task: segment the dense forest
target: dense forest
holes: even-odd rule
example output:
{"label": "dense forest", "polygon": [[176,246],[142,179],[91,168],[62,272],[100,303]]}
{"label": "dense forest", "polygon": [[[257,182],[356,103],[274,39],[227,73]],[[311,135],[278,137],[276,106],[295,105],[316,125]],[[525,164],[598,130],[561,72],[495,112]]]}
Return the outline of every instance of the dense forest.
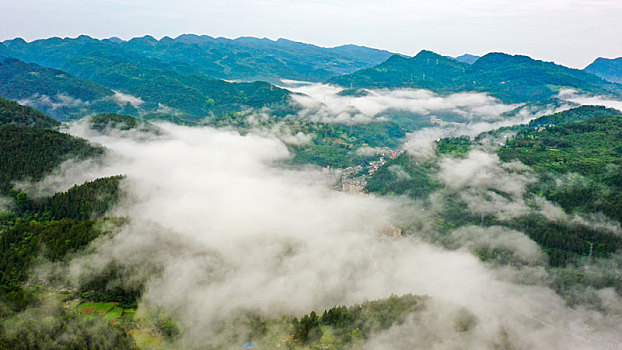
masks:
{"label": "dense forest", "polygon": [[87,318],[63,305],[63,301],[76,298],[72,293],[62,293],[44,286],[49,285],[56,277],[52,274],[40,277],[49,281],[33,280],[33,269],[45,262],[51,264],[64,264],[98,237],[113,234],[122,223],[122,219],[103,217],[119,199],[119,185],[121,176],[100,179],[70,188],[46,198],[31,198],[29,193],[12,187],[17,180],[39,181],[66,160],[81,160],[103,156],[103,148],[93,146],[84,140],[50,129],[59,125],[57,121],[35,110],[10,101],[2,100],[0,112],[2,124],[0,128],[0,164],[2,180],[1,198],[8,198],[9,204],[0,208],[0,325],[0,349],[21,349],[44,348],[56,349],[77,348],[102,348],[129,349],[133,347],[133,341],[122,328],[100,318]]}
{"label": "dense forest", "polygon": [[412,58],[395,55],[378,66],[361,70],[354,73],[333,78],[328,82],[351,88],[392,88],[403,87],[428,89],[442,94],[473,91],[485,92],[508,103],[516,103],[543,100],[555,95],[562,89],[571,89],[599,94],[621,96],[622,86],[613,84],[587,72],[569,68],[549,62],[538,61],[526,56],[490,53],[478,59],[472,64],[465,63],[424,50]]}
{"label": "dense forest", "polygon": [[[367,190],[379,194],[406,195],[416,199],[425,199],[434,192],[444,188],[438,177],[440,160],[448,158],[464,158],[470,151],[479,147],[479,143],[501,134],[514,133],[496,152],[503,163],[518,160],[534,170],[538,180],[528,185],[525,199],[531,204],[539,195],[562,207],[568,213],[602,213],[618,222],[622,221],[621,181],[622,149],[620,143],[622,132],[622,122],[619,111],[597,106],[583,106],[552,115],[540,117],[526,124],[485,133],[472,140],[467,137],[448,138],[437,141],[437,159],[417,160],[406,153],[388,162],[368,180]],[[511,219],[502,219],[470,212],[465,201],[449,193],[438,219],[441,230],[448,230],[464,225],[504,225],[523,232],[542,246],[548,255],[550,266],[562,266],[574,262],[577,258],[588,255],[605,257],[622,248],[622,240],[617,234],[575,224],[551,221],[540,214],[534,213]],[[618,288],[622,287],[617,281],[614,285]],[[401,171],[407,175],[398,176]]]}
{"label": "dense forest", "polygon": [[21,126],[26,126],[44,128],[51,128],[59,126],[60,122],[35,109],[23,106],[14,101],[0,98],[0,125],[13,124]]}
{"label": "dense forest", "polygon": [[0,126],[0,166],[3,170],[0,176],[0,190],[5,192],[12,188],[12,182],[24,180],[31,181],[38,181],[45,175],[65,161],[71,159],[84,159],[104,154],[103,149],[90,145],[86,140],[78,139],[54,130],[20,126],[9,124]]}
{"label": "dense forest", "polygon": [[113,53],[128,58],[152,59],[176,66],[184,66],[209,77],[220,79],[236,79],[246,81],[262,80],[275,81],[282,79],[290,79],[310,81],[321,81],[337,75],[351,72],[380,63],[390,56],[390,52],[353,45],[347,45],[331,48],[325,48],[284,39],[274,40],[245,37],[236,39],[216,38],[205,35],[184,34],[175,38],[165,37],[159,40],[149,36],[139,37],[126,41],[115,38],[99,40],[84,35],[76,38],[53,38],[35,41],[28,43],[21,39],[3,41],[4,54],[49,67],[60,68],[70,59],[96,52],[107,54]]}

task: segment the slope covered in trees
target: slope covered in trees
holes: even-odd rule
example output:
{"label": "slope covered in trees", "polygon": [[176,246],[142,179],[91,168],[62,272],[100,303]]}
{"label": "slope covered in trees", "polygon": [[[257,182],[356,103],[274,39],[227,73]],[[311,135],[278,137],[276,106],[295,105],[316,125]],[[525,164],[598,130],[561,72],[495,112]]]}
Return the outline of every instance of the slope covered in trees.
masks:
{"label": "slope covered in trees", "polygon": [[42,128],[51,128],[59,126],[60,122],[32,108],[18,104],[17,102],[11,101],[0,97],[0,125],[13,124],[21,126],[26,126]]}
{"label": "slope covered in trees", "polygon": [[328,81],[345,87],[362,88],[390,88],[407,87],[428,89],[438,92],[452,92],[464,85],[463,75],[469,65],[429,51],[424,50],[412,58],[396,55],[392,56],[386,61],[374,67],[365,69],[354,73],[334,78]]}
{"label": "slope covered in trees", "polygon": [[132,56],[128,58],[115,53],[96,52],[89,56],[79,56],[65,62],[62,70],[46,68],[33,63],[28,63],[12,58],[7,58],[0,62],[0,96],[20,102],[39,109],[60,120],[76,119],[95,113],[121,113],[133,115],[142,115],[151,113],[153,117],[172,115],[191,120],[201,119],[213,114],[232,112],[253,108],[272,107],[277,111],[282,109],[291,111],[288,101],[289,92],[264,82],[238,83],[208,78],[185,66],[172,66],[153,59]]}
{"label": "slope covered in trees", "polygon": [[478,59],[472,64],[465,63],[424,50],[412,58],[394,56],[378,66],[330,79],[328,82],[346,87],[365,88],[391,88],[402,87],[430,89],[439,93],[449,93],[475,91],[488,93],[508,103],[527,102],[547,99],[558,93],[560,89],[570,88],[585,92],[621,96],[622,86],[613,84],[587,72],[569,68],[549,62],[545,62],[518,55],[514,56],[502,53],[490,53]]}
{"label": "slope covered in trees", "polygon": [[59,219],[69,219],[84,220],[102,216],[116,204],[120,195],[119,183],[124,178],[121,176],[112,176],[114,177],[100,178],[80,185],[76,185],[64,192],[59,192],[44,200],[43,203],[38,205],[38,211],[49,214],[52,218]]}
{"label": "slope covered in trees", "polygon": [[0,62],[0,96],[8,99],[21,101],[21,103],[34,107],[60,120],[66,120],[86,115],[90,113],[101,111],[122,111],[124,107],[115,101],[113,91],[103,86],[57,69],[46,68],[33,63],[28,63],[12,58],[6,58]]}
{"label": "slope covered in trees", "polygon": [[124,131],[135,130],[156,135],[162,133],[160,128],[145,120],[135,118],[131,116],[117,114],[107,113],[105,114],[98,114],[87,117],[87,120],[90,128],[101,133],[105,133],[111,130]]}
{"label": "slope covered in trees", "polygon": [[[518,160],[535,171],[536,180],[527,186],[524,199],[531,204],[538,195],[560,206],[567,214],[595,214],[602,213],[615,221],[622,222],[622,167],[622,119],[619,111],[598,106],[584,106],[533,120],[529,124],[504,129],[504,133],[515,132],[497,152],[501,161],[509,162]],[[583,255],[605,256],[622,248],[622,240],[617,234],[582,225],[552,221],[539,214],[529,214],[509,219],[481,216],[470,212],[466,203],[454,195],[448,195],[439,214],[440,227],[451,229],[467,224],[478,225],[504,225],[526,233],[548,253],[550,266],[562,266]],[[426,199],[431,194],[444,188],[438,176],[441,159],[461,159],[478,146],[478,141],[498,136],[498,130],[480,135],[475,141],[465,137],[443,139],[437,142],[437,157],[429,160],[418,160],[406,154],[389,161],[369,179],[367,189],[377,194],[406,195],[418,199]]]}
{"label": "slope covered in trees", "polygon": [[249,107],[259,108],[269,106],[278,106],[287,105],[288,92],[264,82],[244,83],[233,83],[222,80],[212,79],[196,74],[185,74],[162,68],[148,61],[131,61],[117,55],[111,55],[95,53],[91,56],[83,56],[71,59],[64,64],[63,68],[72,73],[116,90],[138,97],[143,101],[140,105],[141,109],[152,111],[161,111],[166,108],[174,109],[171,113],[188,113],[191,119],[200,119],[212,114],[224,113],[242,110]]}
{"label": "slope covered in trees", "polygon": [[622,83],[622,57],[610,59],[599,57],[594,62],[589,65],[584,69],[585,71],[598,76],[604,79],[613,83]]}
{"label": "slope covered in trees", "polygon": [[346,45],[333,48],[325,48],[284,39],[274,40],[246,37],[235,39],[215,38],[204,35],[185,34],[175,38],[165,37],[159,40],[149,36],[134,38],[128,41],[116,40],[97,40],[84,35],[76,38],[53,38],[38,40],[28,43],[19,38],[5,41],[6,49],[13,56],[29,62],[34,62],[48,67],[61,68],[68,60],[81,56],[87,56],[96,50],[128,57],[152,58],[174,65],[183,64],[197,72],[213,78],[224,79],[235,79],[247,81],[262,80],[274,81],[282,78],[309,81],[322,81],[328,78],[378,64],[391,56],[390,52],[353,45]]}
{"label": "slope covered in trees", "polygon": [[13,125],[0,126],[0,167],[2,171],[0,175],[0,189],[4,192],[10,190],[12,181],[23,180],[35,181],[39,180],[64,161],[71,159],[84,159],[104,154],[104,150],[90,145],[86,140],[80,139],[52,130],[42,129]]}

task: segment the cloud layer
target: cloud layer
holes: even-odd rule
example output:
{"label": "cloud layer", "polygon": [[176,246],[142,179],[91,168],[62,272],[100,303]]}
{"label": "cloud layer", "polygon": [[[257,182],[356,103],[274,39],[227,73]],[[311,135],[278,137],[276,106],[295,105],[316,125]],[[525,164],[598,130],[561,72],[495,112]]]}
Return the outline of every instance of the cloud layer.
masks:
{"label": "cloud layer", "polygon": [[[141,305],[165,308],[181,323],[184,332],[180,342],[181,347],[215,345],[236,348],[235,328],[222,332],[222,322],[239,309],[252,309],[269,316],[306,313],[311,310],[410,293],[430,296],[434,301],[426,312],[370,341],[366,347],[373,349],[389,347],[399,349],[446,347],[459,344],[469,347],[492,348],[503,339],[517,347],[541,349],[558,348],[591,349],[620,340],[620,324],[614,318],[586,311],[568,309],[561,298],[549,289],[538,285],[524,286],[499,278],[496,270],[481,263],[468,249],[471,243],[510,247],[525,260],[536,261],[540,250],[520,232],[492,228],[488,231],[466,228],[453,234],[458,245],[466,249],[448,250],[412,238],[390,239],[383,237],[382,232],[397,222],[426,220],[425,216],[399,201],[349,195],[331,190],[319,180],[321,176],[315,171],[278,168],[275,163],[290,156],[285,145],[276,138],[207,128],[191,128],[162,124],[167,136],[139,141],[129,138],[97,135],[75,125],[70,132],[106,146],[110,151],[108,160],[91,168],[92,177],[121,172],[127,175],[124,185],[125,200],[113,213],[131,218],[131,222],[116,236],[99,241],[88,255],[73,261],[73,277],[87,276],[100,270],[109,262],[114,261],[146,275],[147,282]],[[462,308],[476,316],[476,325],[470,332],[457,332],[449,326]],[[56,176],[69,176],[73,172],[67,171]]]}
{"label": "cloud layer", "polygon": [[286,81],[288,89],[296,93],[292,97],[296,104],[303,108],[300,115],[313,121],[333,123],[358,124],[368,123],[383,117],[386,112],[407,112],[430,118],[438,114],[451,114],[461,120],[501,120],[501,115],[514,109],[520,105],[506,105],[494,98],[482,93],[458,93],[443,97],[428,90],[414,89],[393,89],[362,90],[353,95],[341,94],[345,89],[337,86],[322,84],[307,84],[298,82]]}

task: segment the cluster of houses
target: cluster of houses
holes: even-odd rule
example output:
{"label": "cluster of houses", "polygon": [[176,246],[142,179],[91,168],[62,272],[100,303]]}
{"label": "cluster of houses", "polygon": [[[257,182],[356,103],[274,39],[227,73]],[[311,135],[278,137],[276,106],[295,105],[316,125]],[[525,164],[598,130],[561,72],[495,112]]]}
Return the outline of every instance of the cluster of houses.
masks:
{"label": "cluster of houses", "polygon": [[367,178],[375,173],[381,167],[387,163],[387,158],[394,158],[400,155],[403,151],[386,150],[378,160],[371,161],[368,165],[364,167],[359,165],[354,167],[349,167],[342,170],[340,179],[341,189],[343,192],[357,194],[362,194],[367,184]]}

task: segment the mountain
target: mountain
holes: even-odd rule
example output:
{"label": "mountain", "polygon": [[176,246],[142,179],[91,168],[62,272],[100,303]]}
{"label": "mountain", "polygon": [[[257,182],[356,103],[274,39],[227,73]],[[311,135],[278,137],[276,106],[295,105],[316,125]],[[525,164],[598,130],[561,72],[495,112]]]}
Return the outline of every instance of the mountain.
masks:
{"label": "mountain", "polygon": [[105,52],[98,52],[91,56],[80,56],[63,63],[64,70],[42,67],[33,63],[26,63],[14,58],[6,58],[0,64],[0,96],[37,108],[59,120],[75,119],[94,113],[119,113],[133,115],[153,113],[157,116],[174,115],[184,119],[197,120],[212,114],[240,111],[250,107],[259,108],[277,105],[287,109],[289,92],[264,82],[242,83],[233,83],[215,79],[206,78],[184,65],[173,66],[154,59],[139,57],[134,60]]}
{"label": "mountain", "polygon": [[519,102],[541,100],[557,94],[560,89],[570,88],[586,92],[601,94],[614,94],[619,95],[622,91],[622,86],[614,86],[598,77],[580,70],[568,68],[551,62],[546,62],[519,55],[510,55],[502,53],[490,53],[477,60],[467,72],[467,81],[473,81],[473,85],[469,87],[482,92],[487,92],[506,101],[513,102]]}
{"label": "mountain", "polygon": [[245,37],[235,39],[215,38],[204,35],[183,34],[176,38],[165,37],[159,40],[149,36],[140,37],[125,41],[111,39],[99,40],[83,35],[76,38],[53,38],[38,40],[28,43],[19,38],[3,42],[12,56],[27,61],[54,68],[61,68],[65,62],[75,57],[87,55],[95,51],[114,53],[121,56],[137,55],[156,59],[169,64],[185,64],[198,72],[213,78],[249,81],[260,80],[276,81],[280,79],[288,79],[314,81],[322,81],[334,76],[348,73],[380,63],[392,55],[390,52],[353,45],[346,45],[332,48],[328,48],[282,39],[274,40]]}
{"label": "mountain", "polygon": [[68,71],[79,76],[132,96],[125,96],[136,106],[145,111],[177,115],[186,115],[188,119],[201,119],[209,115],[239,111],[250,107],[257,108],[275,106],[287,106],[289,92],[264,82],[238,83],[209,78],[189,71],[185,74],[167,64],[152,59],[130,60],[123,56],[97,52],[89,56],[81,56],[70,59],[62,67]]}
{"label": "mountain", "polygon": [[0,125],[0,167],[2,171],[0,175],[0,191],[4,192],[9,190],[13,181],[22,180],[37,181],[41,179],[64,161],[70,159],[84,159],[98,156],[103,154],[103,149],[91,145],[85,140],[52,130],[14,125]]}
{"label": "mountain", "polygon": [[331,79],[329,83],[355,88],[393,88],[402,87],[423,88],[438,91],[455,91],[462,83],[455,78],[463,76],[468,64],[459,62],[447,57],[425,50],[411,58],[398,55],[391,56],[388,60],[375,67],[364,69],[348,75],[341,76]]}
{"label": "mountain", "polygon": [[453,58],[457,61],[469,64],[472,64],[480,58],[480,56],[477,56],[469,54],[463,54],[463,55]]}
{"label": "mountain", "polygon": [[80,78],[61,70],[42,67],[33,63],[26,63],[14,58],[6,58],[0,62],[0,97],[18,101],[22,104],[34,107],[59,120],[67,120],[100,111],[124,111],[132,114],[131,106],[124,106],[115,100],[115,92],[99,84]]}
{"label": "mountain", "polygon": [[0,125],[13,124],[21,126],[28,126],[42,128],[52,128],[60,125],[60,122],[44,114],[39,111],[29,107],[21,105],[16,102],[1,98],[0,99]]}
{"label": "mountain", "polygon": [[[598,106],[584,106],[540,118],[529,123],[512,129],[514,135],[496,150],[496,157],[507,164],[518,161],[530,167],[529,172],[534,179],[519,198],[529,201],[542,197],[563,209],[563,214],[604,215],[614,222],[622,222],[622,144],[620,138],[622,131],[622,112]],[[588,226],[577,226],[574,222],[565,223],[545,218],[539,209],[510,218],[492,217],[473,213],[466,202],[445,186],[439,176],[444,164],[469,157],[469,151],[479,152],[491,134],[496,135],[495,131],[478,136],[473,140],[466,136],[442,139],[437,142],[437,156],[427,160],[416,159],[405,153],[394,159],[390,159],[368,179],[367,190],[376,194],[391,195],[405,195],[421,200],[427,200],[431,194],[448,196],[443,209],[439,214],[439,222],[442,228],[450,229],[463,225],[503,225],[523,232],[540,245],[549,258],[550,266],[562,266],[588,254],[598,254],[603,257],[622,248],[622,239],[618,234]],[[498,188],[488,188],[489,193],[512,197]]]}
{"label": "mountain", "polygon": [[60,94],[70,96],[75,99],[79,99],[83,101],[89,101],[112,96],[114,92],[100,85],[80,78],[58,69],[47,68],[31,63],[26,63],[17,59],[11,58],[5,58],[0,64],[0,95],[15,100],[25,99],[35,95],[55,96]]}
{"label": "mountain", "polygon": [[364,88],[391,88],[404,87],[429,89],[438,93],[451,93],[475,91],[488,93],[508,103],[517,103],[543,100],[554,96],[562,89],[572,89],[591,93],[620,96],[622,92],[622,85],[612,84],[592,74],[552,63],[536,60],[526,56],[497,53],[490,53],[480,58],[471,65],[424,50],[412,58],[394,56],[376,67],[366,69],[331,79],[327,82],[347,87]]}
{"label": "mountain", "polygon": [[528,127],[533,128],[547,127],[555,125],[562,125],[582,121],[601,116],[622,116],[622,112],[616,109],[611,108],[607,108],[603,106],[584,105],[579,107],[574,108],[561,112],[550,115],[546,115],[533,120],[529,122]]}
{"label": "mountain", "polygon": [[613,59],[610,59],[599,57],[594,62],[587,66],[584,70],[589,73],[596,75],[608,81],[615,83],[622,83],[622,57]]}

